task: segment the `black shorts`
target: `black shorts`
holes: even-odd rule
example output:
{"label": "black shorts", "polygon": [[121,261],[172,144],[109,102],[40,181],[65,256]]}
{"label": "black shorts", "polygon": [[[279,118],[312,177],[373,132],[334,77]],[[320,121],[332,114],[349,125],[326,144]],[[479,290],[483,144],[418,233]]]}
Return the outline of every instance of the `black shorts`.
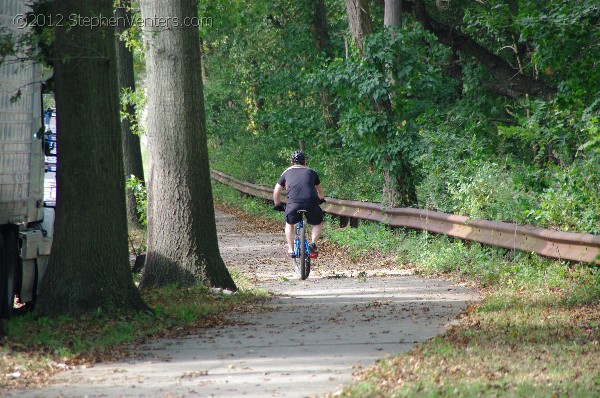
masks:
{"label": "black shorts", "polygon": [[285,215],[285,219],[288,224],[295,224],[299,222],[301,218],[301,214],[298,214],[298,210],[306,210],[306,219],[310,225],[318,225],[322,223],[324,219],[323,211],[317,203],[288,203],[286,206]]}

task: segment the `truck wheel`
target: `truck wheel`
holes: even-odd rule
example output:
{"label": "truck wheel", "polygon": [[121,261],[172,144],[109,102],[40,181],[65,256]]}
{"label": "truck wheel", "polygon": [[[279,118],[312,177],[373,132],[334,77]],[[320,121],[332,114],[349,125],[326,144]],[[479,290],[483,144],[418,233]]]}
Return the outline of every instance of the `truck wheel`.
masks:
{"label": "truck wheel", "polygon": [[9,319],[12,313],[14,304],[15,290],[15,272],[18,259],[18,237],[14,229],[4,229],[2,232],[2,239],[0,239],[0,319]]}

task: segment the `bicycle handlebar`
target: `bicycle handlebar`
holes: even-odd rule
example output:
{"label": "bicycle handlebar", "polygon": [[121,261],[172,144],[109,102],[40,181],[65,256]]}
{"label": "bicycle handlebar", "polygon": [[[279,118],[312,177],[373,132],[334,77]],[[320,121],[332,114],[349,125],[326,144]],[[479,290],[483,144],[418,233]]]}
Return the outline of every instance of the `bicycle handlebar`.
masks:
{"label": "bicycle handlebar", "polygon": [[[283,203],[279,203],[281,204],[275,205],[271,208],[275,211],[279,211],[281,212],[285,211],[286,208],[284,204]],[[324,197],[323,199],[319,199],[318,203],[321,204],[325,203],[326,201],[326,199]]]}

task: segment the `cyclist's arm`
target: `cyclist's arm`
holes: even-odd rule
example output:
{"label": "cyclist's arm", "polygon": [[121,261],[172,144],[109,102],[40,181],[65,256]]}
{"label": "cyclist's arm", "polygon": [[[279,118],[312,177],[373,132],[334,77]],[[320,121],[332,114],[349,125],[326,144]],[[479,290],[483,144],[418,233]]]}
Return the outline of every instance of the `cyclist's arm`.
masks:
{"label": "cyclist's arm", "polygon": [[321,185],[321,184],[317,185],[315,187],[317,191],[318,196],[320,200],[325,198],[323,197],[325,197],[323,189]]}
{"label": "cyclist's arm", "polygon": [[281,202],[281,194],[283,190],[283,186],[278,183],[277,183],[274,188],[273,193],[273,199],[274,205],[279,205]]}

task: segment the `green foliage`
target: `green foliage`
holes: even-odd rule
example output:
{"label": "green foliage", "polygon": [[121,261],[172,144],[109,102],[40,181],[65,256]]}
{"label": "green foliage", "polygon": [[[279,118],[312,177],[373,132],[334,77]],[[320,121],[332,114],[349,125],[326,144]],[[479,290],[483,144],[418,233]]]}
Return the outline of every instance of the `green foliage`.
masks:
{"label": "green foliage", "polygon": [[600,157],[596,156],[597,162],[591,162],[587,160],[578,160],[565,169],[557,167],[548,176],[549,185],[540,195],[538,205],[528,212],[528,222],[549,227],[570,231],[576,231],[581,230],[600,235],[600,186]]}
{"label": "green foliage", "polygon": [[219,202],[238,208],[251,215],[279,221],[281,220],[281,214],[271,210],[272,204],[268,203],[264,200],[248,196],[247,196],[232,188],[217,182],[212,183],[213,194],[214,198]]}
{"label": "green foliage", "polygon": [[124,87],[121,92],[120,101],[121,105],[120,114],[121,120],[128,120],[130,124],[131,133],[141,136],[145,134],[145,126],[139,123],[143,115],[142,114],[146,104],[146,98],[143,88],[137,87],[135,92],[128,87]]}
{"label": "green foliage", "polygon": [[[327,196],[380,202],[385,170],[402,177],[404,170],[412,172],[421,207],[480,218],[597,234],[600,227],[598,168],[600,161],[600,144],[598,88],[600,84],[598,34],[598,9],[591,0],[568,2],[557,0],[542,3],[500,0],[476,2],[460,1],[426,3],[431,16],[468,36],[515,67],[515,72],[541,80],[556,89],[557,95],[549,99],[502,96],[490,89],[496,78],[478,61],[441,44],[409,15],[404,15],[403,27],[392,34],[381,26],[381,8],[372,7],[375,32],[366,38],[364,56],[350,48],[347,57],[343,39],[348,26],[343,3],[326,1],[329,32],[334,58],[325,58],[314,45],[311,4],[286,1],[274,3],[211,2],[203,12],[207,15],[221,15],[220,23],[204,31],[207,121],[212,167],[244,180],[271,187],[288,162],[289,153],[304,144],[311,166],[320,173]],[[459,72],[459,79],[449,78]]]}
{"label": "green foliage", "polygon": [[131,189],[134,194],[136,202],[136,207],[137,211],[140,216],[139,222],[143,225],[147,225],[147,192],[146,187],[144,181],[143,181],[132,175],[126,182],[127,189]]}
{"label": "green foliage", "polygon": [[354,228],[336,229],[331,222],[326,230],[326,234],[328,239],[347,248],[351,257],[356,259],[369,254],[372,250],[376,250],[388,253],[392,252],[398,247],[399,241],[391,230],[387,229],[376,223],[362,223],[359,228]]}
{"label": "green foliage", "polygon": [[336,59],[324,66],[311,77],[311,83],[333,94],[333,103],[339,116],[338,133],[342,140],[343,151],[354,157],[363,159],[380,174],[384,172],[407,179],[413,184],[417,181],[419,172],[417,158],[423,149],[419,134],[419,118],[452,87],[441,75],[438,61],[445,53],[435,42],[433,37],[418,29],[405,29],[400,31],[386,30],[369,35],[365,40],[364,53],[352,51],[348,59]]}

